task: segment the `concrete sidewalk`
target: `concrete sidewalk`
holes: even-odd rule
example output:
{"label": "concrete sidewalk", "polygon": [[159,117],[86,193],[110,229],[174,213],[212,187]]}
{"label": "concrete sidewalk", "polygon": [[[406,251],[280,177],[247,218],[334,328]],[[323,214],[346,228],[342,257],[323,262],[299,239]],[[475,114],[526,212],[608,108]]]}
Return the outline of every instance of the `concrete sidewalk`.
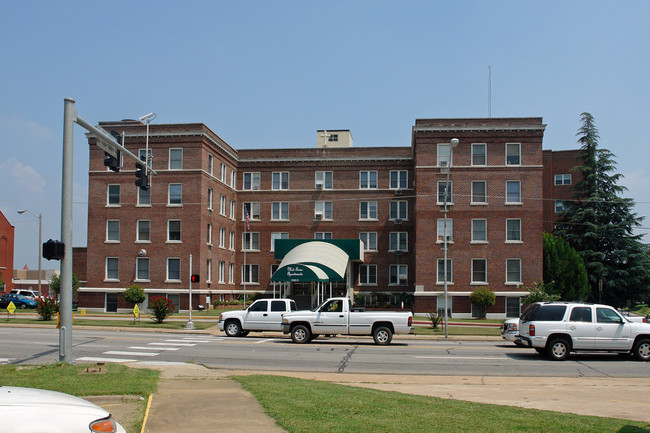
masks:
{"label": "concrete sidewalk", "polygon": [[220,429],[231,432],[285,432],[263,410],[255,398],[228,377],[232,375],[269,374],[317,380],[352,386],[484,403],[507,405],[595,416],[619,418],[650,423],[650,403],[647,399],[648,381],[631,378],[559,378],[537,377],[375,375],[335,373],[279,372],[216,370],[193,364],[159,366],[142,364],[133,366],[161,369],[162,373],[158,391],[153,397],[146,423],[144,433],[211,432]]}

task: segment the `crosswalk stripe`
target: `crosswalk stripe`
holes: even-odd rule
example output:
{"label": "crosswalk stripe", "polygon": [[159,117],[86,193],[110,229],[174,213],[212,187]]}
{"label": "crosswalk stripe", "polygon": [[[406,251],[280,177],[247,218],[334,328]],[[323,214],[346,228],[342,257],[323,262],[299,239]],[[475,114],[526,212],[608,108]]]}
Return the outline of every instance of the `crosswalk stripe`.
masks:
{"label": "crosswalk stripe", "polygon": [[135,362],[138,360],[134,359],[126,359],[114,358],[92,357],[80,357],[82,358],[77,358],[76,361],[85,362],[107,362],[120,363]]}
{"label": "crosswalk stripe", "polygon": [[176,346],[191,347],[196,345],[197,344],[189,343],[148,343],[151,345],[171,346]]}
{"label": "crosswalk stripe", "polygon": [[163,351],[161,350],[170,351],[175,351],[181,349],[178,347],[159,347],[139,346],[132,346],[128,348],[130,349],[143,350],[156,350]]}
{"label": "crosswalk stripe", "polygon": [[112,355],[133,356],[156,356],[160,354],[158,353],[146,352],[138,352],[116,351],[108,351],[103,353],[103,354],[108,355]]}

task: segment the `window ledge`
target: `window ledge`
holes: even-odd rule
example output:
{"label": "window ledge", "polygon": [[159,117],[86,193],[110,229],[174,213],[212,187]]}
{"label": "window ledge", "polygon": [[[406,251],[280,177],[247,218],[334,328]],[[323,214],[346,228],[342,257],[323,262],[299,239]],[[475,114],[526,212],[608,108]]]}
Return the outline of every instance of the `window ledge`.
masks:
{"label": "window ledge", "polygon": [[119,204],[108,204],[104,206],[107,208],[119,208],[122,206]]}
{"label": "window ledge", "polygon": [[475,245],[489,244],[488,243],[488,241],[470,241],[470,244]]}
{"label": "window ledge", "polygon": [[134,282],[138,282],[149,283],[152,281],[149,279],[134,279]]}
{"label": "window ledge", "polygon": [[486,202],[470,202],[470,205],[473,206],[487,206],[490,205]]}
{"label": "window ledge", "polygon": [[507,206],[519,206],[523,205],[523,202],[505,202],[504,204]]}
{"label": "window ledge", "polygon": [[[438,281],[437,280],[436,285],[443,286],[444,286],[444,282],[440,281]],[[452,282],[447,282],[448,287],[449,286],[453,286],[455,284]]]}
{"label": "window ledge", "polygon": [[103,282],[108,283],[112,283],[121,281],[118,279],[104,279]]}
{"label": "window ledge", "polygon": [[490,284],[487,281],[485,282],[470,282],[470,285],[473,286],[487,286]]}
{"label": "window ledge", "polygon": [[135,208],[150,208],[153,206],[150,204],[136,204]]}
{"label": "window ledge", "polygon": [[169,204],[169,202],[166,206],[166,207],[171,208],[179,208],[183,207],[183,204]]}
{"label": "window ledge", "polygon": [[377,218],[359,218],[358,221],[361,222],[377,222],[380,220]]}
{"label": "window ledge", "polygon": [[286,222],[290,222],[290,219],[271,219],[270,222],[279,222],[283,223]]}
{"label": "window ledge", "polygon": [[176,284],[180,284],[183,282],[180,280],[170,280],[166,279],[165,282],[165,283]]}
{"label": "window ledge", "polygon": [[103,242],[106,244],[118,244],[121,242],[118,240],[107,240]]}
{"label": "window ledge", "polygon": [[359,283],[359,286],[362,287],[376,287],[379,285],[376,283]]}
{"label": "window ledge", "polygon": [[521,241],[515,241],[511,240],[507,240],[506,239],[505,244],[522,244],[525,242]]}
{"label": "window ledge", "polygon": [[135,243],[138,244],[151,244],[151,241],[149,240],[136,240]]}
{"label": "window ledge", "polygon": [[522,282],[505,282],[504,284],[508,286],[519,286],[523,284]]}
{"label": "window ledge", "polygon": [[169,244],[182,244],[182,241],[180,240],[168,240],[164,243]]}

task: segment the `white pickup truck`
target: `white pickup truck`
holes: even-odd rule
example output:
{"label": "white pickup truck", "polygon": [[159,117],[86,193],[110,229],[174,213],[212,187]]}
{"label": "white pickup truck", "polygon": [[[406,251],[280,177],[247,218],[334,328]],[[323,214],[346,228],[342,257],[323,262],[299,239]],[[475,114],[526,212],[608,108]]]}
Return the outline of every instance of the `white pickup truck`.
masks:
{"label": "white pickup truck", "polygon": [[290,299],[261,299],[254,302],[245,310],[237,310],[221,313],[219,318],[218,325],[219,330],[224,331],[228,337],[233,337],[245,336],[251,331],[281,331],[281,322],[283,314],[297,310],[295,301]]}
{"label": "white pickup truck", "polygon": [[290,335],[294,343],[307,343],[319,335],[372,335],[376,344],[383,345],[390,344],[393,334],[404,334],[413,332],[412,319],[412,312],[391,312],[353,311],[350,300],[346,298],[330,298],[314,310],[299,311],[285,314],[282,319],[282,332]]}

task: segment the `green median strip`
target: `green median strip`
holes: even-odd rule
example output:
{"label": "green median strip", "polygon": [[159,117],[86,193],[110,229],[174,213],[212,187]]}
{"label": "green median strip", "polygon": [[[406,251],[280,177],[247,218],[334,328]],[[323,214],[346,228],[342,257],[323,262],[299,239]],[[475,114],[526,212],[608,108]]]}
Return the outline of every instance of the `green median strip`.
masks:
{"label": "green median strip", "polygon": [[276,376],[251,375],[233,377],[261,403],[267,413],[282,427],[291,433],[379,432],[388,433],[437,432],[443,433],[482,432],[592,432],[596,433],[619,432],[649,432],[650,425],[626,420],[585,416],[506,406],[476,403],[351,387],[324,382]]}

